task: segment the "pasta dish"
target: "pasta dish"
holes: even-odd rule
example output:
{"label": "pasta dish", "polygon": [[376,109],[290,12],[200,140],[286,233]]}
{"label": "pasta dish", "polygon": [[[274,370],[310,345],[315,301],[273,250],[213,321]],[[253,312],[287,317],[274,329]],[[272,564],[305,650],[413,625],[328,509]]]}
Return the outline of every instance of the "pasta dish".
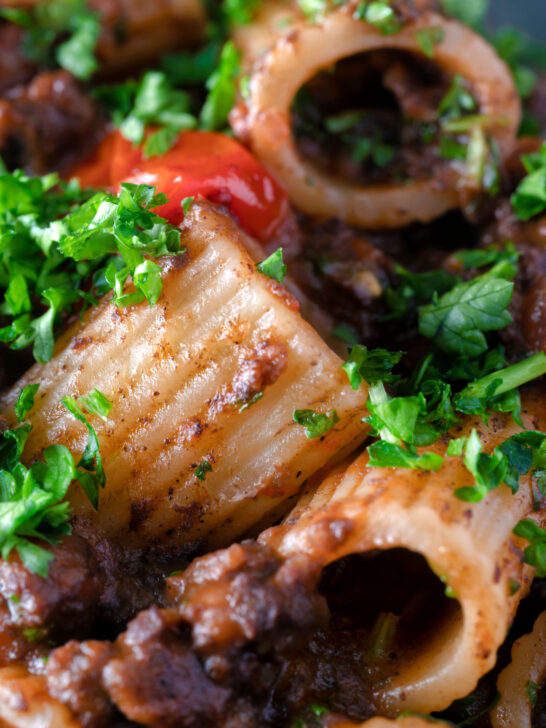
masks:
{"label": "pasta dish", "polygon": [[490,29],[484,0],[0,0],[0,728],[421,728],[546,728],[546,46],[516,28]]}

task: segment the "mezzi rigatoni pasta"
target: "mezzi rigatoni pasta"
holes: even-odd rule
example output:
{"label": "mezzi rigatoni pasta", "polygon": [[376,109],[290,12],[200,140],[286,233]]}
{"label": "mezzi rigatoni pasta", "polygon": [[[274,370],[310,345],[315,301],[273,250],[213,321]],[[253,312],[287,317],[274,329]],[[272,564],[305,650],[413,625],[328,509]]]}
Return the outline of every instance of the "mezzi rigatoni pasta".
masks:
{"label": "mezzi rigatoni pasta", "polygon": [[516,640],[512,648],[510,664],[500,673],[497,684],[500,700],[490,716],[493,728],[533,728],[533,704],[536,700],[546,678],[546,611],[538,617],[531,633],[527,634]]}
{"label": "mezzi rigatoni pasta", "polygon": [[484,39],[462,24],[430,11],[420,13],[390,35],[357,17],[356,3],[348,3],[307,23],[295,7],[285,4],[266,3],[255,23],[250,28],[237,31],[235,39],[243,50],[245,70],[251,69],[247,98],[232,112],[232,126],[238,135],[277,177],[295,205],[308,214],[340,217],[350,223],[368,228],[396,228],[414,221],[427,222],[460,205],[456,178],[448,182],[439,175],[432,174],[426,179],[405,180],[402,184],[397,183],[360,185],[320,169],[300,154],[293,133],[291,111],[297,92],[319,72],[350,56],[384,50],[402,51],[424,57],[418,34],[434,29],[442,34],[442,40],[435,47],[433,63],[445,72],[459,74],[471,83],[479,105],[479,112],[490,119],[488,131],[496,139],[503,154],[510,152],[521,117],[520,104],[509,69]]}
{"label": "mezzi rigatoni pasta", "polygon": [[[519,601],[526,595],[535,570],[523,563],[522,543],[512,532],[518,522],[533,512],[533,491],[530,476],[524,476],[516,495],[505,484],[490,493],[478,504],[459,500],[454,493],[456,488],[473,484],[473,478],[460,457],[447,457],[438,472],[368,467],[368,455],[361,455],[344,471],[341,466],[317,487],[311,487],[284,526],[265,533],[262,540],[280,551],[285,558],[304,555],[329,570],[332,598],[350,604],[355,583],[372,583],[376,607],[361,626],[373,632],[379,623],[373,621],[380,616],[389,634],[385,675],[374,683],[374,696],[382,711],[394,716],[407,709],[423,712],[441,710],[473,689],[479,678],[492,668]],[[469,435],[473,428],[478,430],[486,453],[520,429],[509,416],[494,414],[487,428],[479,418],[467,417],[463,425],[450,433],[451,437]],[[529,429],[544,426],[543,398],[535,391],[524,400],[523,421]],[[424,615],[421,627],[404,616],[405,610]],[[445,586],[445,595],[433,587],[433,573]],[[431,449],[445,456],[446,441],[440,441]],[[399,595],[391,598],[389,584],[398,583]],[[337,619],[335,610],[330,619],[333,630]],[[405,642],[404,622],[411,638]],[[539,522],[545,518],[544,512],[535,514]],[[405,574],[414,574],[404,584]]]}
{"label": "mezzi rigatoni pasta", "polygon": [[[305,479],[346,448],[352,449],[366,434],[362,420],[367,393],[351,391],[339,359],[297,313],[298,303],[281,285],[259,272],[240,242],[235,224],[212,207],[195,203],[182,232],[183,255],[163,260],[163,292],[158,304],[118,309],[107,299],[90,311],[59,340],[51,363],[35,366],[1,399],[1,408],[13,422],[13,406],[22,387],[35,382],[41,384],[29,420],[34,426],[25,453],[29,460],[38,457],[49,444],[61,441],[77,454],[84,452],[88,430],[65,409],[60,399],[68,395],[78,397],[97,388],[114,404],[106,423],[92,416],[99,440],[107,481],[95,514],[82,491],[74,485],[70,498],[76,518],[91,519],[101,534],[123,541],[124,545],[154,542],[186,543],[206,539],[210,544],[225,545],[272,512],[298,491]],[[338,421],[322,437],[308,438],[302,425],[293,422],[293,411],[303,409],[332,414]],[[201,481],[195,473],[202,463],[209,463]]]}

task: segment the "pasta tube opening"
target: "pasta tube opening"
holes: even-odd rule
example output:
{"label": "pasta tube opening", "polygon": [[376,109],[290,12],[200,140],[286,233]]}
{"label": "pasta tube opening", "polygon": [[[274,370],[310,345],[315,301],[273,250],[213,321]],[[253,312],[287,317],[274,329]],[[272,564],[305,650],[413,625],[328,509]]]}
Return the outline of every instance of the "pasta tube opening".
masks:
{"label": "pasta tube opening", "polygon": [[[526,595],[534,571],[523,563],[522,542],[512,532],[518,522],[533,512],[532,477],[523,475],[516,495],[505,485],[489,493],[480,503],[469,503],[458,499],[453,492],[459,486],[472,485],[474,479],[459,457],[446,457],[443,465],[436,473],[401,469],[369,468],[364,453],[344,472],[338,470],[307,494],[283,527],[269,531],[261,538],[288,558],[303,554],[326,572],[322,579],[339,578],[345,604],[354,605],[360,590],[385,578],[388,586],[375,595],[373,588],[368,588],[368,604],[377,604],[368,616],[361,603],[354,612],[365,621],[364,642],[354,627],[352,644],[366,649],[369,631],[380,616],[376,630],[399,639],[404,650],[400,654],[394,649],[388,678],[374,681],[373,701],[380,710],[393,716],[406,709],[422,712],[442,710],[475,688],[479,679],[494,666],[497,650],[503,642],[519,601]],[[476,428],[487,452],[520,429],[505,415],[491,417],[487,431],[478,419],[469,418],[455,435],[467,435]],[[411,625],[417,642],[404,644],[401,616],[406,608],[409,614],[432,614],[420,629],[418,623]],[[537,404],[535,391],[524,403],[524,421],[529,430],[541,425],[540,399]],[[389,606],[388,578],[400,601]],[[335,614],[335,586],[328,597]],[[351,578],[351,565],[359,564],[358,577]],[[445,456],[445,442],[433,446]]]}
{"label": "pasta tube opening", "polygon": [[[481,156],[490,136],[502,155],[510,150],[522,113],[509,69],[485,40],[458,22],[428,11],[409,18],[393,33],[387,34],[359,17],[355,4],[349,3],[314,23],[294,20],[259,59],[248,59],[257,47],[244,35],[240,45],[247,54],[247,66],[252,67],[247,97],[232,114],[232,123],[236,133],[247,141],[257,156],[272,170],[297,206],[310,215],[340,217],[350,223],[369,228],[399,227],[414,221],[427,222],[461,205],[459,185],[468,183],[469,166],[446,175],[446,165],[433,165],[420,158],[423,174],[415,179],[396,180],[396,173],[386,182],[372,167],[381,167],[391,153],[388,148],[399,132],[397,123],[390,129],[398,111],[392,97],[400,96],[399,109],[405,117],[415,115],[425,122],[430,121],[427,104],[416,103],[416,87],[426,99],[434,76],[467,84],[474,104],[471,110],[474,122],[462,118],[475,150],[479,143]],[[295,100],[301,107],[301,92],[309,83],[319,85],[324,102],[341,93],[352,116],[330,118],[330,131],[344,129],[346,137],[359,136],[358,154],[367,165],[357,164],[347,176],[347,155],[339,155],[328,134],[318,152],[309,141],[302,145],[308,120],[299,112],[300,129],[292,113]],[[383,76],[383,90],[378,100],[386,103],[387,117],[370,113],[374,98],[373,75],[373,68]],[[438,41],[433,47],[433,60],[423,49],[422,38],[435,32]],[[266,43],[271,34],[258,27],[256,34],[261,43]],[[414,83],[413,71],[424,71],[425,81]],[[360,96],[365,96],[367,109],[354,108]],[[368,136],[360,134],[372,120],[373,131]],[[270,29],[270,12],[264,18],[263,25]],[[478,192],[483,182],[482,176],[473,192]],[[428,106],[437,103],[432,92]],[[330,92],[324,95],[324,78]]]}
{"label": "pasta tube opening", "polygon": [[[383,550],[376,550],[344,556],[329,564],[323,569],[318,589],[327,601],[330,613],[329,631],[327,637],[329,644],[351,645],[351,653],[356,644],[366,671],[370,671],[375,685],[396,670],[396,664],[406,662],[435,640],[439,633],[460,629],[463,612],[457,600],[446,595],[446,587],[421,554],[402,548]],[[353,639],[346,639],[348,633],[352,633]]]}

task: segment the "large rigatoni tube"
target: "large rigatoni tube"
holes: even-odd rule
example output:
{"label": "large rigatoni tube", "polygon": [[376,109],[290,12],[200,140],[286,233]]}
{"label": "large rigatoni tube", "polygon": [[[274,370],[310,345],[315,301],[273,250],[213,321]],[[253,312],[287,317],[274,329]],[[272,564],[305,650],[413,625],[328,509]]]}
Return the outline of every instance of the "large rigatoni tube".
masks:
{"label": "large rigatoni tube", "polygon": [[[182,230],[183,255],[163,259],[163,293],[153,308],[144,303],[127,309],[114,308],[108,297],[59,339],[52,362],[36,366],[0,400],[0,408],[13,424],[13,406],[22,387],[38,381],[41,386],[29,418],[34,427],[24,454],[29,461],[36,459],[51,443],[63,443],[77,455],[83,453],[88,432],[60,403],[64,396],[78,397],[97,388],[114,403],[107,422],[91,417],[100,442],[107,480],[96,515],[78,486],[73,487],[70,496],[76,518],[90,519],[101,533],[129,545],[192,543],[205,540],[212,545],[225,545],[272,512],[301,488],[302,482],[345,448],[353,448],[366,434],[362,421],[367,393],[351,391],[339,359],[297,312],[297,303],[284,288],[258,271],[242,245],[236,224],[210,204],[195,202]],[[294,410],[336,411],[340,421],[321,437],[307,439],[304,427],[292,421]],[[196,469],[206,461],[211,465],[202,482],[196,477]]]}
{"label": "large rigatoni tube", "polygon": [[[518,521],[533,512],[532,478],[523,475],[519,491],[515,495],[504,485],[489,493],[480,503],[467,503],[454,496],[454,489],[474,484],[460,457],[448,457],[437,472],[369,467],[367,454],[360,456],[344,473],[335,472],[312,493],[306,495],[294,518],[290,518],[285,526],[265,533],[262,540],[280,551],[285,558],[306,557],[323,567],[323,587],[332,611],[331,628],[335,634],[336,623],[356,618],[370,612],[353,639],[367,641],[365,636],[382,625],[373,620],[379,618],[389,634],[388,658],[384,665],[384,673],[374,682],[374,698],[381,711],[393,716],[406,709],[427,712],[445,709],[452,701],[471,692],[480,677],[494,666],[497,650],[503,642],[519,601],[527,592],[535,570],[523,563],[522,543],[512,532]],[[487,453],[520,429],[507,415],[493,415],[487,428],[480,419],[470,418],[450,436],[468,435],[476,427]],[[527,397],[523,418],[528,429],[544,429],[544,396],[536,392]],[[370,584],[371,592],[362,587],[363,601],[361,607],[347,606],[358,602],[354,584]],[[445,596],[434,585],[435,574],[447,587]],[[446,439],[431,448],[445,455]]]}
{"label": "large rigatoni tube", "polygon": [[499,675],[497,686],[501,697],[500,702],[492,712],[490,717],[493,728],[533,728],[533,695],[536,699],[539,690],[544,689],[544,683],[546,679],[546,612],[543,612],[536,621],[532,632],[523,636],[515,642],[512,648],[512,661]]}
{"label": "large rigatoni tube", "polygon": [[0,668],[0,725],[4,728],[82,728],[80,721],[75,718],[67,707],[53,698],[49,694],[45,677],[31,674],[21,667]]}
{"label": "large rigatoni tube", "polygon": [[[302,156],[292,133],[291,107],[298,91],[320,71],[329,69],[340,60],[359,54],[384,50],[404,52],[423,58],[424,53],[419,41],[420,33],[430,31],[444,34],[435,47],[433,63],[442,71],[463,76],[470,84],[479,106],[479,113],[491,118],[489,131],[503,151],[508,151],[515,137],[521,115],[520,104],[509,69],[485,40],[466,26],[435,13],[425,12],[406,22],[397,32],[388,35],[354,16],[355,6],[349,3],[313,24],[301,20],[290,23],[279,32],[277,20],[283,13],[266,5],[263,22],[239,34],[240,44],[249,57],[245,62],[251,69],[248,98],[231,114],[235,131],[276,176],[296,206],[311,215],[340,217],[350,223],[369,228],[385,228],[398,227],[413,221],[427,222],[460,205],[457,174],[450,181],[438,174],[410,182],[361,185],[322,170]],[[262,49],[274,35],[273,28],[277,21],[277,36],[272,46],[265,54]]]}

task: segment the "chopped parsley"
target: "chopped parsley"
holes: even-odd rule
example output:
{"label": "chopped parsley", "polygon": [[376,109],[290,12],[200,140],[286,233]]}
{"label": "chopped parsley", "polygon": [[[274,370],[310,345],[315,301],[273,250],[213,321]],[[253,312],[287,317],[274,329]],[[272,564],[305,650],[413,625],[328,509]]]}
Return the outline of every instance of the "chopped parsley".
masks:
{"label": "chopped parsley", "polygon": [[546,530],[541,528],[532,520],[528,518],[519,522],[512,532],[516,535],[528,541],[529,545],[525,550],[524,554],[526,563],[536,568],[536,575],[541,578],[546,577]]}
{"label": "chopped parsley", "polygon": [[208,460],[203,460],[197,467],[195,470],[195,475],[200,482],[204,480],[207,472],[212,472],[213,468]]}
{"label": "chopped parsley", "polygon": [[[138,83],[130,81],[117,87],[102,87],[95,92],[98,97],[112,112],[114,121],[125,138],[137,144],[144,142],[143,150],[144,158],[163,154],[174,145],[179,133],[184,130],[193,129],[197,126],[197,119],[190,111],[190,97],[186,92],[175,88],[165,72],[158,71],[147,71]],[[146,136],[147,126],[152,126],[157,130]]]}
{"label": "chopped parsley", "polygon": [[[0,552],[5,560],[15,548],[26,567],[32,572],[46,577],[53,554],[35,542],[41,540],[54,545],[60,537],[70,533],[70,506],[64,499],[73,480],[79,480],[87,495],[97,502],[90,484],[95,479],[104,481],[97,440],[79,405],[71,399],[69,409],[77,418],[85,423],[89,431],[89,442],[80,464],[75,466],[73,456],[64,445],[51,445],[43,451],[43,459],[27,468],[21,460],[25,446],[33,426],[27,422],[0,435]],[[28,413],[32,406],[31,401],[38,386],[32,385],[21,392],[18,402],[19,408],[18,416]]]}
{"label": "chopped parsley", "polygon": [[103,467],[98,438],[95,430],[84,414],[84,408],[89,413],[98,414],[102,419],[106,420],[106,413],[110,412],[112,404],[99,390],[95,389],[89,395],[81,397],[78,403],[73,397],[67,396],[62,399],[62,403],[73,416],[87,428],[88,434],[88,441],[82,457],[77,466],[75,476],[78,480],[94,508],[98,510],[99,488],[105,486],[106,480]]}
{"label": "chopped parsley", "polygon": [[525,684],[526,695],[529,703],[532,708],[533,708],[537,705],[539,693],[541,689],[540,685],[537,684],[530,680],[527,680]]}
{"label": "chopped parsley", "polygon": [[363,20],[369,24],[380,30],[383,35],[390,35],[396,33],[401,29],[402,25],[394,10],[390,5],[391,0],[379,0],[371,2],[360,2],[357,6],[353,16],[357,19]]}
{"label": "chopped parsley", "polygon": [[14,408],[17,419],[19,423],[25,419],[29,411],[34,407],[35,401],[35,396],[40,386],[39,382],[27,386],[21,390]]}
{"label": "chopped parsley", "polygon": [[[404,354],[380,349],[371,351],[358,344],[353,346],[343,367],[354,390],[366,380],[369,393],[367,422],[378,441],[369,446],[370,466],[419,468],[437,471],[445,459],[434,452],[420,452],[417,448],[430,446],[460,421],[459,413],[480,415],[486,422],[491,411],[509,412],[523,429],[519,387],[546,374],[546,354],[540,353],[507,367],[502,347],[491,348],[486,336],[511,322],[507,309],[511,300],[513,284],[508,280],[516,275],[518,255],[513,244],[501,248],[493,247],[482,250],[462,251],[455,255],[465,269],[492,267],[466,283],[442,270],[415,275],[399,267],[401,286],[386,293],[395,318],[416,319],[420,333],[431,340],[430,351],[408,376],[402,377],[392,372]],[[518,489],[520,477],[532,470],[540,488],[546,489],[546,435],[536,432],[524,432],[508,438],[490,455],[482,452],[482,443],[474,430],[470,437],[450,441],[446,456],[464,456],[464,464],[474,477],[475,485],[455,492],[460,499],[479,501],[491,490],[505,482],[514,492]]]}
{"label": "chopped parsley", "polygon": [[544,143],[539,153],[522,156],[522,161],[528,174],[520,183],[517,188],[511,199],[513,208],[517,216],[521,220],[526,221],[539,214],[543,213],[546,209],[546,143]]}
{"label": "chopped parsley", "polygon": [[477,102],[471,93],[467,90],[466,83],[463,77],[459,75],[455,75],[448,91],[440,103],[438,109],[438,113],[443,119],[452,118],[460,118],[464,114],[472,112],[477,109]]}
{"label": "chopped parsley", "polygon": [[27,57],[41,64],[52,67],[57,65],[70,72],[79,79],[88,80],[98,67],[95,51],[100,31],[100,16],[88,8],[86,0],[53,0],[49,2],[44,0],[28,10],[16,9],[0,9],[0,16],[23,27],[25,31],[23,49]]}
{"label": "chopped parsley", "polygon": [[305,436],[310,439],[321,437],[339,422],[339,418],[335,410],[325,413],[321,413],[308,409],[294,411],[293,416],[293,421],[305,428]]}
{"label": "chopped parsley", "polygon": [[397,378],[392,375],[391,371],[403,356],[403,352],[392,352],[382,349],[369,350],[366,346],[355,344],[350,351],[348,360],[342,367],[346,373],[353,390],[357,390],[364,379],[368,384],[373,385],[379,382],[387,382]]}
{"label": "chopped parsley", "polygon": [[307,19],[309,21],[315,23],[320,21],[328,11],[330,3],[326,0],[297,0],[300,9]]}
{"label": "chopped parsley", "polygon": [[[82,191],[77,184],[61,182],[55,173],[36,179],[17,171],[0,173],[0,312],[8,323],[0,331],[0,340],[17,350],[32,346],[35,359],[41,362],[48,361],[53,354],[55,331],[59,323],[79,304],[93,304],[112,287],[115,292],[114,303],[123,307],[146,299],[152,304],[156,302],[162,287],[160,267],[149,257],[179,253],[181,232],[151,211],[167,199],[155,193],[155,188],[147,186],[123,185],[119,196],[90,190]],[[126,294],[123,287],[131,274],[136,291]]]}
{"label": "chopped parsley", "polygon": [[456,18],[465,24],[477,29],[482,28],[489,8],[489,0],[441,0],[441,4],[444,11]]}
{"label": "chopped parsley", "polygon": [[195,197],[191,196],[187,196],[189,197],[185,197],[181,202],[181,204],[183,211],[184,215],[187,215],[195,199]]}
{"label": "chopped parsley", "polygon": [[454,288],[421,309],[419,315],[419,332],[434,341],[435,345],[448,354],[460,354],[472,357],[478,356],[486,351],[488,347],[485,332],[499,330],[507,326],[513,320],[506,309],[512,299],[513,283],[501,277],[497,277],[491,273],[487,273],[468,282],[458,284]]}
{"label": "chopped parsley", "polygon": [[416,31],[416,39],[419,46],[423,53],[430,58],[434,58],[436,45],[440,44],[445,39],[445,31],[439,27],[432,27],[430,28],[426,28]]}
{"label": "chopped parsley", "polygon": [[356,332],[353,327],[346,323],[341,323],[332,330],[332,335],[337,338],[343,341],[352,346],[358,343],[358,337]]}
{"label": "chopped parsley", "polygon": [[279,248],[265,260],[257,264],[257,269],[270,278],[282,284],[286,275],[287,267],[283,261],[283,252],[282,248]]}
{"label": "chopped parsley", "polygon": [[224,44],[221,54],[219,65],[206,82],[208,94],[200,114],[199,120],[200,128],[209,131],[216,131],[224,129],[227,125],[228,117],[235,100],[237,79],[240,69],[240,54],[231,40]]}
{"label": "chopped parsley", "polygon": [[262,0],[224,0],[222,4],[222,9],[226,19],[228,26],[246,25],[250,23],[258,10]]}
{"label": "chopped parsley", "polygon": [[90,414],[94,414],[100,417],[104,421],[106,421],[113,405],[111,401],[99,390],[96,388],[89,393],[80,397],[80,402],[83,406]]}
{"label": "chopped parsley", "polygon": [[298,717],[292,724],[292,728],[320,728],[323,724],[323,718],[330,713],[330,710],[324,706],[316,704],[311,704],[303,711],[301,717]]}

